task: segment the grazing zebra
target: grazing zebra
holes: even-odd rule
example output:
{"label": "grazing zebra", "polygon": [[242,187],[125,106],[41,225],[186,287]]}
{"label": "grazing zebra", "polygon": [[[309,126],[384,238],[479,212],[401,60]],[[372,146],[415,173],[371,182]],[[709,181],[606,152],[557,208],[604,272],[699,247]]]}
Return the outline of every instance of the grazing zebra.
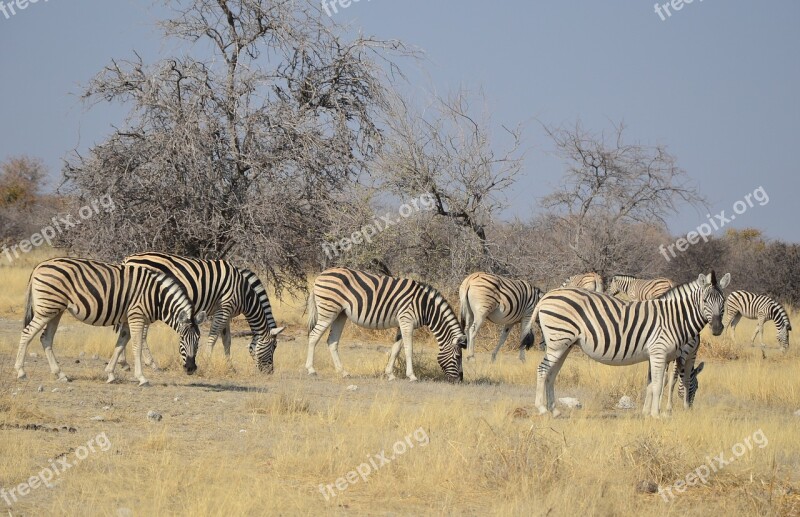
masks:
{"label": "grazing zebra", "polygon": [[751,341],[753,345],[758,334],[761,347],[765,346],[763,342],[763,326],[765,321],[772,320],[775,324],[777,332],[777,339],[785,350],[789,345],[789,332],[792,328],[787,312],[778,302],[765,295],[760,295],[741,290],[730,293],[725,303],[725,319],[724,323],[732,340],[735,335],[735,328],[742,316],[751,319],[757,319],[757,327]]}
{"label": "grazing zebra", "polygon": [[205,318],[205,312],[194,313],[192,303],[179,283],[167,275],[132,265],[114,265],[86,259],[57,258],[43,262],[34,269],[28,284],[24,324],[15,366],[18,379],[24,379],[26,375],[23,368],[28,343],[43,329],[41,340],[52,374],[63,380],[68,380],[58,365],[52,349],[53,338],[64,311],[68,311],[77,319],[90,325],[101,326],[121,325],[122,331],[117,343],[114,356],[107,366],[108,382],[115,381],[114,370],[118,358],[131,336],[134,344],[135,374],[141,386],[148,383],[142,373],[141,358],[143,329],[147,325],[160,320],[172,327],[181,337],[179,349],[186,373],[192,375],[196,370],[195,356],[199,339],[199,325]]}
{"label": "grazing zebra", "polygon": [[[699,345],[699,336],[695,336],[682,346],[681,350],[675,360],[670,362],[666,370],[664,379],[667,389],[667,400],[666,411],[671,413],[673,406],[673,398],[674,386],[677,381],[679,397],[684,401],[684,407],[688,409],[693,405],[693,401],[699,388],[699,384],[697,377],[704,368],[703,361],[689,372],[689,390],[685,390],[683,378],[685,374],[685,368],[686,364],[694,364]],[[652,393],[646,390],[645,406],[649,408],[651,401]],[[652,380],[651,372],[648,368],[648,375],[647,384],[649,385]]]}
{"label": "grazing zebra", "polygon": [[[462,283],[459,290],[461,320],[467,333],[467,358],[474,358],[475,339],[480,328],[486,319],[496,324],[502,325],[498,343],[492,353],[492,362],[494,362],[497,354],[505,342],[512,326],[518,323],[522,326],[530,323],[530,317],[536,304],[542,295],[542,291],[523,281],[480,272],[469,275]],[[525,348],[520,348],[520,360],[524,361]],[[524,327],[521,335],[526,335],[528,328]]]}
{"label": "grazing zebra", "polygon": [[603,279],[598,273],[590,272],[591,273],[579,274],[570,277],[561,284],[561,287],[576,287],[603,293],[604,289]]}
{"label": "grazing zebra", "polygon": [[[724,298],[721,290],[730,282],[730,274],[726,274],[718,283],[714,271],[708,276],[700,274],[696,281],[678,286],[659,299],[640,302],[624,302],[608,295],[575,288],[556,289],[545,294],[535,308],[531,319],[538,318],[546,343],[546,354],[538,369],[536,405],[541,413],[555,410],[554,380],[572,346],[578,344],[585,354],[599,362],[611,365],[625,365],[649,360],[652,379],[647,388],[646,403],[642,411],[658,417],[666,364],[680,356],[684,358],[684,385],[689,386],[693,355],[682,352],[683,346],[695,337],[707,323],[711,324],[713,334],[718,335],[723,331],[722,321]],[[532,331],[525,338],[526,347],[533,343]]]}
{"label": "grazing zebra", "polygon": [[[274,369],[273,357],[277,342],[277,335],[283,331],[284,327],[277,327],[266,290],[257,276],[249,270],[238,268],[226,261],[189,258],[171,254],[151,252],[128,256],[123,263],[143,266],[175,277],[185,289],[196,310],[206,311],[213,320],[207,342],[211,353],[219,335],[222,337],[224,353],[229,365],[231,364],[230,353],[231,342],[230,319],[244,313],[253,334],[249,350],[260,371],[272,373]],[[143,341],[147,350],[146,340],[147,328],[145,328]]]}
{"label": "grazing zebra", "polygon": [[655,299],[663,295],[674,287],[674,283],[670,280],[666,278],[659,278],[648,280],[640,279],[627,275],[615,275],[612,279],[608,287],[607,294],[613,296],[621,292],[627,295],[630,301],[642,301]]}
{"label": "grazing zebra", "polygon": [[416,381],[412,366],[412,332],[419,327],[427,325],[439,344],[438,363],[450,381],[463,381],[462,350],[467,344],[467,339],[453,310],[443,296],[435,289],[425,284],[409,279],[377,275],[344,268],[332,268],[324,271],[315,281],[308,302],[309,319],[308,324],[309,334],[308,355],[306,365],[309,375],[317,372],[313,369],[314,348],[326,330],[330,328],[327,342],[336,371],[347,377],[338,354],[338,343],[347,319],[362,327],[376,329],[399,328],[385,372],[390,381],[395,378],[393,369],[402,344],[405,350],[406,374],[410,381]]}

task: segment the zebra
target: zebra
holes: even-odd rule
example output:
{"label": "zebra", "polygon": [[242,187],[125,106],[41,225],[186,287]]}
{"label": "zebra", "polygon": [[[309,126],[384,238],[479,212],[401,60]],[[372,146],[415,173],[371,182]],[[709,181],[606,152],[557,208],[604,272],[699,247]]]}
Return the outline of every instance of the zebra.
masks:
{"label": "zebra", "polygon": [[23,329],[15,365],[18,379],[25,379],[24,362],[27,348],[31,340],[44,328],[41,341],[53,375],[64,381],[69,380],[60,369],[52,350],[53,338],[64,311],[68,311],[78,320],[94,326],[120,325],[122,329],[112,359],[107,365],[108,383],[115,380],[114,370],[120,354],[129,340],[133,338],[135,362],[135,375],[141,387],[149,383],[142,373],[141,357],[143,332],[145,326],[160,320],[172,327],[181,337],[179,349],[185,372],[191,376],[197,369],[195,359],[199,337],[199,325],[205,318],[205,311],[194,312],[191,301],[180,284],[167,275],[132,265],[117,265],[86,259],[56,258],[41,263],[34,268],[28,284]]}
{"label": "zebra", "polygon": [[751,319],[757,319],[757,327],[751,340],[751,344],[755,343],[756,336],[759,336],[759,342],[763,348],[763,326],[765,321],[771,320],[775,323],[778,341],[784,349],[788,349],[789,343],[789,332],[792,328],[787,312],[778,302],[766,295],[760,295],[741,290],[730,293],[726,301],[724,325],[728,328],[728,332],[731,339],[735,338],[735,328],[742,316]]}
{"label": "zebra", "polygon": [[[467,359],[474,357],[475,339],[480,328],[486,319],[496,324],[502,325],[498,343],[492,352],[491,361],[495,362],[497,354],[504,344],[513,325],[519,323],[522,329],[522,336],[528,331],[526,324],[530,323],[530,317],[536,304],[542,295],[542,291],[525,281],[507,278],[487,273],[479,272],[466,277],[459,288],[460,310],[461,320],[467,333]],[[521,361],[525,361],[525,348],[520,348],[519,356]]]}
{"label": "zebra", "polygon": [[614,275],[609,284],[606,294],[613,296],[621,292],[627,295],[630,301],[644,301],[658,298],[673,288],[674,284],[670,279],[664,278],[658,278],[649,280],[643,279],[639,279],[629,275]]}
{"label": "zebra", "polygon": [[561,284],[561,287],[577,287],[603,293],[604,289],[604,285],[602,277],[597,272],[590,272],[588,273],[575,275],[568,278]]}
{"label": "zebra", "polygon": [[[572,346],[579,345],[586,355],[602,363],[612,365],[625,365],[649,360],[652,380],[648,385],[643,413],[658,417],[666,364],[680,356],[684,358],[684,385],[689,387],[694,355],[686,353],[681,349],[694,338],[707,323],[711,324],[713,336],[721,335],[724,298],[722,291],[730,282],[730,272],[718,282],[713,270],[709,276],[700,274],[697,280],[674,288],[662,298],[641,302],[624,302],[608,295],[575,288],[556,289],[545,294],[537,305],[531,318],[538,318],[546,343],[546,353],[538,369],[536,405],[541,414],[551,410],[556,416],[554,386],[555,378]],[[534,340],[530,330],[524,341],[529,346]]]}
{"label": "zebra", "polygon": [[315,346],[329,327],[328,345],[336,371],[344,377],[349,375],[343,368],[338,352],[339,340],[345,324],[349,320],[362,327],[373,329],[399,328],[385,372],[389,380],[394,380],[394,366],[402,344],[405,351],[407,379],[416,381],[412,366],[412,330],[426,325],[435,337],[439,346],[438,362],[450,382],[463,382],[462,351],[467,345],[467,339],[453,310],[444,297],[433,287],[410,279],[384,276],[338,267],[325,270],[316,278],[308,300],[308,320],[309,340],[306,367],[310,376],[316,374],[313,364]]}
{"label": "zebra", "polygon": [[[143,266],[175,277],[186,290],[195,308],[207,312],[213,320],[208,338],[208,347],[211,354],[217,339],[221,336],[226,360],[231,366],[230,351],[231,344],[230,319],[244,313],[253,334],[249,351],[260,371],[270,374],[274,371],[274,354],[277,344],[277,337],[285,327],[277,327],[266,290],[257,275],[248,269],[238,268],[223,260],[194,259],[166,253],[150,252],[131,255],[123,263]],[[143,339],[146,356],[149,355],[146,342],[147,330],[145,326]],[[149,358],[145,357],[146,365]]]}

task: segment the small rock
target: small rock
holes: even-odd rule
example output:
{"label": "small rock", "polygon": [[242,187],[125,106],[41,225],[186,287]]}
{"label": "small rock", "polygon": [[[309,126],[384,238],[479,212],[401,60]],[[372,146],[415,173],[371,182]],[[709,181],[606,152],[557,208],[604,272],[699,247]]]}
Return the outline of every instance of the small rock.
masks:
{"label": "small rock", "polygon": [[104,417],[99,415],[96,416],[92,417],[91,416],[90,420],[95,421],[104,421]]}
{"label": "small rock", "polygon": [[37,358],[38,357],[38,353],[34,352],[30,352],[32,353],[29,353],[29,357],[33,358]]}
{"label": "small rock", "polygon": [[147,419],[152,422],[158,422],[162,420],[162,415],[156,411],[150,410],[147,414]]}
{"label": "small rock", "polygon": [[627,396],[622,396],[615,407],[615,408],[620,409],[628,410],[629,409],[635,409],[635,405],[630,397],[626,395]]}
{"label": "small rock", "polygon": [[345,388],[349,391],[356,391],[358,388],[358,386],[354,385],[350,385]]}
{"label": "small rock", "polygon": [[75,364],[80,364],[80,359],[76,359],[75,362]]}
{"label": "small rock", "polygon": [[111,407],[109,406],[103,406],[102,409],[106,411],[110,410]]}
{"label": "small rock", "polygon": [[99,354],[93,354],[92,357],[93,360],[99,360]]}
{"label": "small rock", "polygon": [[58,392],[59,390],[59,388],[54,388],[50,391],[53,393]]}
{"label": "small rock", "polygon": [[636,487],[636,491],[640,493],[650,493],[650,494],[658,492],[658,484],[652,481],[646,480],[642,480],[637,483]]}
{"label": "small rock", "polygon": [[514,418],[528,418],[530,415],[528,411],[524,408],[520,407],[517,407],[512,411],[511,416]]}
{"label": "small rock", "polygon": [[176,402],[178,402],[180,399],[180,397],[176,397],[178,396],[174,397],[173,401]]}
{"label": "small rock", "polygon": [[582,408],[582,404],[578,399],[571,397],[563,397],[558,399],[559,403],[569,408],[578,409]]}
{"label": "small rock", "polygon": [[83,351],[79,353],[79,357],[82,358],[84,358],[86,354],[85,355],[85,351],[84,353]]}
{"label": "small rock", "polygon": [[37,389],[37,392],[41,392],[40,393],[44,391],[44,389],[42,385],[39,385]]}
{"label": "small rock", "polygon": [[240,429],[239,433],[240,432],[241,433],[245,433],[248,432],[244,429]]}

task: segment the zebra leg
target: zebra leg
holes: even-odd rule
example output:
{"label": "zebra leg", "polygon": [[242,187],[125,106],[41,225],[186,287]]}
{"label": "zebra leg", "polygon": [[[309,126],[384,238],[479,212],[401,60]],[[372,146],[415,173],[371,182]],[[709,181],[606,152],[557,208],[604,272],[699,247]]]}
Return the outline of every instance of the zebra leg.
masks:
{"label": "zebra leg", "polygon": [[347,316],[345,313],[341,313],[330,326],[330,330],[327,342],[328,346],[334,365],[336,371],[343,377],[349,377],[349,373],[344,369],[338,353],[338,345],[345,325],[347,321]]}
{"label": "zebra leg", "polygon": [[660,401],[664,386],[665,365],[665,358],[660,356],[651,356],[650,360],[651,376],[652,380],[647,389],[651,390],[652,400],[650,411],[650,415],[655,418],[659,418]]}
{"label": "zebra leg", "polygon": [[401,347],[403,343],[402,337],[393,344],[390,355],[389,361],[386,367],[385,372],[389,381],[395,380],[394,370],[394,366]]}
{"label": "zebra leg", "polygon": [[131,339],[133,342],[134,366],[134,375],[139,382],[139,386],[145,386],[149,385],[149,381],[144,377],[142,369],[142,350],[144,318],[141,316],[137,315],[133,317],[129,316],[129,323]]}
{"label": "zebra leg", "polygon": [[142,332],[143,360],[145,365],[149,367],[154,371],[159,371],[160,369],[153,356],[147,342],[147,338],[149,327],[149,325],[145,325]]}
{"label": "zebra leg", "polygon": [[[502,328],[499,334],[499,339],[498,343],[492,353],[491,358],[491,362],[495,362],[497,353],[503,346],[506,340],[511,329],[511,325],[507,325]],[[520,355],[520,360],[524,362],[524,348],[521,348]]]}
{"label": "zebra leg", "polygon": [[762,348],[765,346],[763,342],[763,327],[765,319],[763,316],[759,316],[757,321],[757,325],[754,333],[751,340],[751,346],[755,346],[755,340],[758,335],[759,337],[759,343]]}
{"label": "zebra leg", "polygon": [[727,325],[729,338],[733,341],[735,341],[735,329],[737,325],[741,318],[741,313],[737,313],[731,317],[729,324]]}
{"label": "zebra leg", "polygon": [[58,364],[52,349],[53,339],[63,313],[61,313],[48,322],[41,336],[41,343],[48,361],[50,368],[52,374],[57,377],[59,381],[68,382],[69,380],[67,376],[62,372]]}
{"label": "zebra leg", "polygon": [[544,357],[537,370],[537,389],[535,403],[540,415],[552,410],[555,417],[559,414],[555,408],[554,384],[555,378],[572,346],[572,342],[568,342],[553,344],[546,336],[547,348]]}
{"label": "zebra leg", "polygon": [[230,309],[224,305],[218,310],[217,310],[213,318],[208,338],[208,353],[210,357],[213,353],[213,349],[218,338],[224,330],[226,326],[229,326],[230,320]]}
{"label": "zebra leg", "polygon": [[666,373],[667,391],[667,401],[665,409],[666,412],[671,413],[673,409],[673,403],[674,387],[679,375],[679,369],[678,367],[680,359],[679,358],[670,363]]}
{"label": "zebra leg", "polygon": [[474,318],[472,323],[467,330],[467,338],[468,342],[466,359],[473,359],[475,354],[475,341],[479,330],[483,323],[484,323],[485,317],[483,313],[479,311],[477,312],[473,311],[473,316]]}
{"label": "zebra leg", "polygon": [[[27,352],[27,348],[30,342],[54,316],[44,317],[36,314],[29,324],[22,331],[17,357],[15,363],[15,369],[17,373],[17,379],[22,380],[26,378],[26,374],[24,370],[24,362]],[[55,314],[56,316],[62,313],[63,309]]]}
{"label": "zebra leg", "polygon": [[116,379],[114,372],[115,368],[120,357],[124,360],[125,347],[130,339],[130,330],[128,324],[125,323],[120,326],[119,336],[111,359],[105,369],[106,373],[108,374],[107,383],[113,383]]}
{"label": "zebra leg", "polygon": [[333,319],[326,321],[320,318],[316,322],[313,328],[309,330],[309,338],[307,358],[305,367],[307,370],[309,375],[316,375],[316,371],[313,366],[314,354],[315,347],[325,332],[332,323]]}
{"label": "zebra leg", "polygon": [[412,357],[413,355],[412,345],[413,325],[412,324],[405,327],[401,325],[402,338],[406,361],[406,376],[409,381],[413,382],[418,380],[413,371]]}

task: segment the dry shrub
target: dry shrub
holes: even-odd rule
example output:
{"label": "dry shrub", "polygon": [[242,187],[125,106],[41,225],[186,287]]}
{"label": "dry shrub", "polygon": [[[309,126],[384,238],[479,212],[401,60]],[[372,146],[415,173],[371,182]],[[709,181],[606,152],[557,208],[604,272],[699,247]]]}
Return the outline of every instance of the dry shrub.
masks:
{"label": "dry shrub", "polygon": [[661,485],[671,485],[675,480],[683,478],[689,470],[687,462],[681,453],[682,447],[673,440],[664,437],[651,430],[648,434],[637,439],[631,444],[623,446],[621,451],[624,459],[637,473],[637,478],[655,482]]}
{"label": "dry shrub", "polygon": [[732,341],[728,339],[720,339],[708,340],[702,337],[699,349],[699,353],[703,358],[725,360],[737,360],[740,358],[739,351],[739,347]]}
{"label": "dry shrub", "polygon": [[285,416],[311,413],[310,404],[306,398],[301,396],[295,395],[290,396],[283,394],[276,396],[267,395],[262,393],[249,397],[245,402],[244,407],[247,412],[257,415]]}

